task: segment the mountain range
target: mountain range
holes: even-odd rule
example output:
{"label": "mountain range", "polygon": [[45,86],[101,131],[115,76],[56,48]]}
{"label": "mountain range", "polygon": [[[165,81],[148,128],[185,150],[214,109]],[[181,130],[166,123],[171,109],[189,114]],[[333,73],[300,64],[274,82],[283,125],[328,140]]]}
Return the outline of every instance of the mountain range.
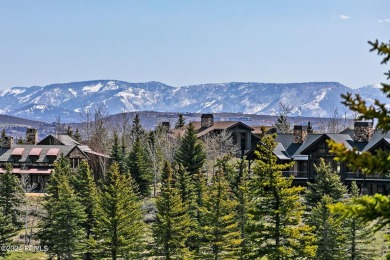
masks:
{"label": "mountain range", "polygon": [[291,116],[324,117],[331,117],[336,109],[340,116],[351,115],[347,108],[341,104],[341,95],[349,92],[360,95],[371,103],[376,99],[386,102],[386,96],[380,91],[380,84],[369,85],[356,89],[351,89],[337,82],[273,83],[235,82],[227,83],[194,85],[179,87],[174,87],[158,82],[135,83],[113,80],[99,80],[58,84],[53,84],[45,86],[15,87],[0,91],[0,113],[19,117],[51,123],[56,121],[59,115],[61,122],[79,122],[79,113],[86,108],[92,109],[99,104],[104,104],[109,114],[115,114],[125,111],[194,112],[201,113],[215,113],[220,112],[273,115],[278,114],[281,103],[291,107]]}

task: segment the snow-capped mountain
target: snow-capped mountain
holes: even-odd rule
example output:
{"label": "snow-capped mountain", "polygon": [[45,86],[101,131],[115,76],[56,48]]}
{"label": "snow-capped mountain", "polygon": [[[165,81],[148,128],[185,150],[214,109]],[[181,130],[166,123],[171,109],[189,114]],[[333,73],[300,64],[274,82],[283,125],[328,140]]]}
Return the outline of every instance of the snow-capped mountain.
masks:
{"label": "snow-capped mountain", "polygon": [[255,114],[276,114],[279,110],[280,103],[292,106],[292,116],[304,116],[325,117],[330,116],[332,109],[337,109],[340,115],[349,113],[347,108],[342,105],[340,95],[349,92],[358,94],[370,101],[375,99],[386,100],[378,85],[370,85],[355,90],[336,82],[317,82],[278,84],[274,83],[247,83],[237,82],[217,84],[209,84],[185,86],[177,88],[157,82],[137,83],[130,83],[122,81],[108,80],[79,82],[60,84],[54,84],[42,87],[37,86],[29,87],[17,87],[0,91],[0,113],[49,122],[54,122],[59,115],[62,122],[79,122],[78,113],[86,108],[91,108],[102,103],[106,106],[109,114],[115,114],[124,111],[198,112],[229,112]]}

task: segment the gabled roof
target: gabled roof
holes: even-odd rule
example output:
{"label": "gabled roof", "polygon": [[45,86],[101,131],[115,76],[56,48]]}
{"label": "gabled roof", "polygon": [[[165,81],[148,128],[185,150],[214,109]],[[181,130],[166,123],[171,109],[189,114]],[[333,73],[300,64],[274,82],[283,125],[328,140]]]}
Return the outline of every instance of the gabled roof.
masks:
{"label": "gabled roof", "polygon": [[81,144],[68,135],[54,135],[50,134],[50,135],[46,137],[36,144],[41,145],[79,145]]}
{"label": "gabled roof", "polygon": [[[234,127],[239,126],[246,128],[250,131],[251,131],[255,130],[253,128],[239,121],[214,121],[213,125],[210,127],[204,128],[206,127],[201,127],[201,122],[195,121],[197,122],[191,122],[197,132],[197,137],[200,137],[209,133],[215,130],[219,130],[223,131],[224,130],[228,130]],[[179,133],[183,133],[189,126],[189,124],[186,125],[178,129],[174,129],[174,131],[172,132]]]}
{"label": "gabled roof", "polygon": [[307,153],[321,142],[327,139],[330,139],[338,143],[344,144],[347,148],[348,149],[352,149],[353,145],[353,141],[351,137],[347,134],[322,134],[322,135],[311,143],[309,144],[308,145],[305,149],[301,150],[300,154],[304,154],[303,155],[307,154]]}
{"label": "gabled roof", "polygon": [[379,131],[375,131],[374,135],[371,138],[364,148],[364,149],[360,150],[363,152],[369,151],[370,152],[374,151],[378,146],[381,143],[386,142],[384,143],[389,142],[390,138],[390,133],[383,133]]}

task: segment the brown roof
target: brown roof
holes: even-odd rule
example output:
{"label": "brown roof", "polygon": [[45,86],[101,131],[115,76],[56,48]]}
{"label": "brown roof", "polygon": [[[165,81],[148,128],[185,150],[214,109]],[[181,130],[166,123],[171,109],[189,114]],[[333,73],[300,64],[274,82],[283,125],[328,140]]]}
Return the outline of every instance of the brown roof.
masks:
{"label": "brown roof", "polygon": [[[197,136],[199,137],[209,133],[210,132],[214,130],[226,130],[231,128],[237,125],[240,125],[245,127],[253,131],[253,128],[239,121],[214,121],[213,125],[212,126],[207,128],[203,127],[201,127],[201,122],[191,122],[191,123],[197,131]],[[179,136],[183,134],[188,127],[190,125],[188,124],[178,129],[174,129],[173,131],[174,135]]]}

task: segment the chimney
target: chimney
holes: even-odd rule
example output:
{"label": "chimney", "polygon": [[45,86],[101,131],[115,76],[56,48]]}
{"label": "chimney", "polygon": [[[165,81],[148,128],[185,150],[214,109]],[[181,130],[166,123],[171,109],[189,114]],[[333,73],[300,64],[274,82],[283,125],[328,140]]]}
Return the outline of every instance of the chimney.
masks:
{"label": "chimney", "polygon": [[3,148],[9,148],[13,146],[14,142],[13,137],[7,136],[5,136],[1,138],[0,146]]}
{"label": "chimney", "polygon": [[211,127],[214,123],[214,119],[213,114],[202,114],[201,117],[201,126],[202,128],[206,128]]}
{"label": "chimney", "polygon": [[367,142],[370,140],[374,133],[373,124],[372,122],[355,122],[354,125],[354,142]]}
{"label": "chimney", "polygon": [[27,128],[26,137],[26,142],[27,144],[31,144],[34,145],[38,143],[38,134],[37,129],[33,128]]}
{"label": "chimney", "polygon": [[299,144],[303,143],[307,136],[307,126],[295,125],[294,126],[293,132],[294,138],[294,143]]}

